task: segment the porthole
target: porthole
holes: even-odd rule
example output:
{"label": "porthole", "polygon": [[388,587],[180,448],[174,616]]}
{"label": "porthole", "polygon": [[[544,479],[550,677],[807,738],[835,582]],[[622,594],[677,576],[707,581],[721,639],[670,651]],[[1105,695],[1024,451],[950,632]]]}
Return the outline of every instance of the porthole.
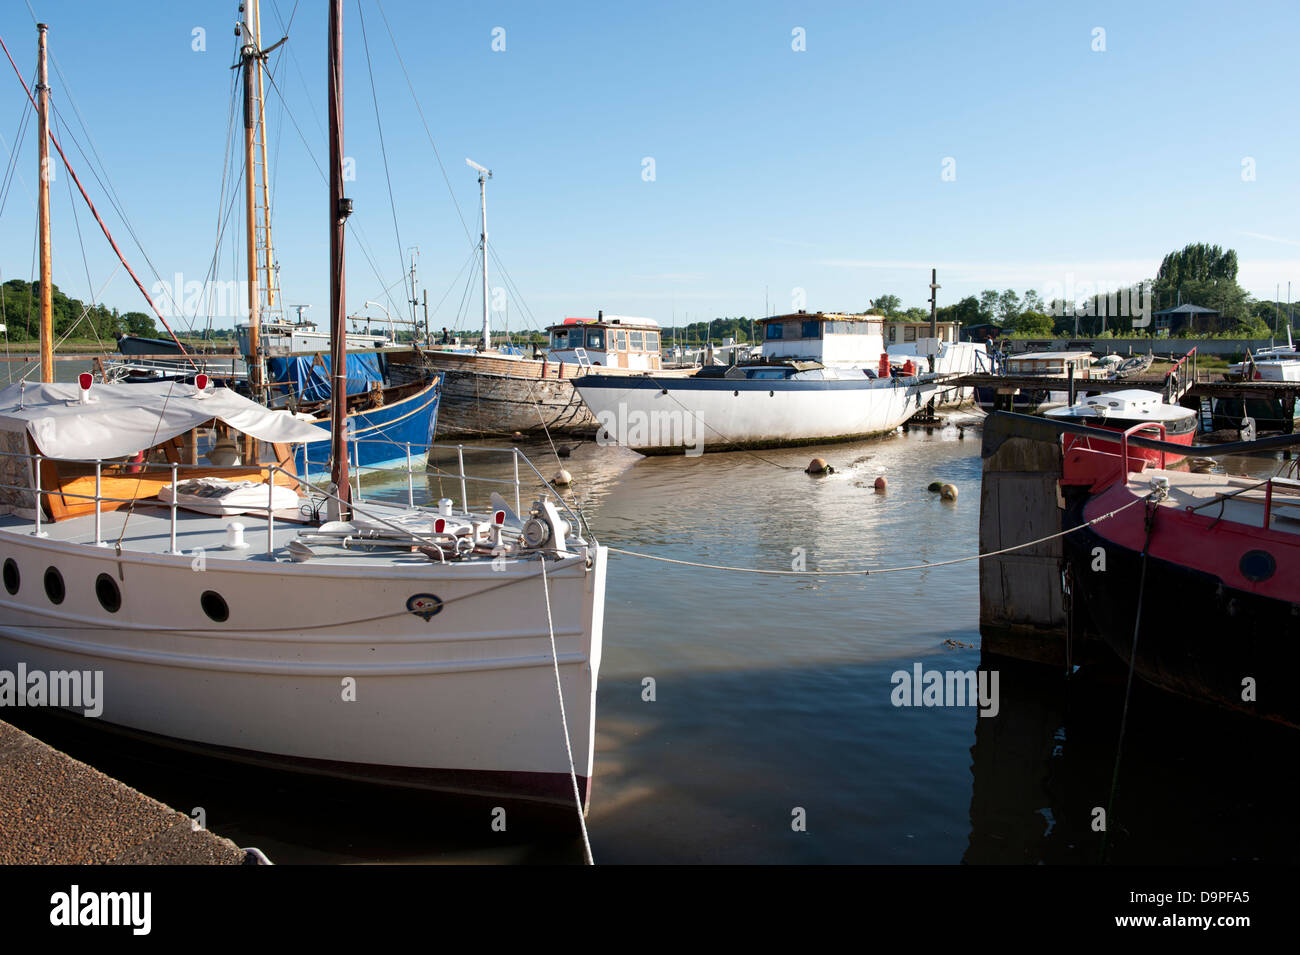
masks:
{"label": "porthole", "polygon": [[64,601],[66,594],[65,584],[61,574],[55,567],[48,567],[44,575],[44,590],[51,603],[58,605]]}
{"label": "porthole", "polygon": [[99,574],[96,580],[95,588],[96,595],[102,607],[110,613],[116,613],[121,607],[122,600],[120,590],[115,580],[107,574]]}
{"label": "porthole", "polygon": [[16,595],[19,589],[21,581],[21,577],[19,569],[16,563],[11,557],[4,561],[3,568],[3,581],[5,588],[10,595]]}
{"label": "porthole", "polygon": [[1276,562],[1273,556],[1267,551],[1256,549],[1248,551],[1240,558],[1239,569],[1245,578],[1256,583],[1264,581],[1272,577],[1276,570]]}
{"label": "porthole", "polygon": [[214,591],[205,591],[201,596],[201,606],[207,616],[215,622],[225,622],[229,615],[228,605],[223,597]]}

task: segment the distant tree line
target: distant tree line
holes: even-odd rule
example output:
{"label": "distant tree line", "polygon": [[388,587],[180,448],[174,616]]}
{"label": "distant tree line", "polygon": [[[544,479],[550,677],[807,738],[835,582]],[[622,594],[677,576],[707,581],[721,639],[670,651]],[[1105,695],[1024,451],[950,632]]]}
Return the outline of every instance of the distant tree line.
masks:
{"label": "distant tree line", "polygon": [[[158,334],[153,317],[142,312],[120,313],[117,309],[99,305],[86,306],[83,301],[67,296],[55,285],[52,289],[52,324],[55,337],[113,342],[116,333],[149,336]],[[0,285],[0,324],[6,325],[8,339],[13,343],[39,340],[39,285],[19,279],[11,279]]]}

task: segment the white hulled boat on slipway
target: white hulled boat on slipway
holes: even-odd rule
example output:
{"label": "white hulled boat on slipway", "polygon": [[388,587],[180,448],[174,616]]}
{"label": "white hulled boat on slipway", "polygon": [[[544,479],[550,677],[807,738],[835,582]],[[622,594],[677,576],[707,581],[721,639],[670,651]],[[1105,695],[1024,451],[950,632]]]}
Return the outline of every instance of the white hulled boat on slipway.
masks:
{"label": "white hulled boat on slipway", "polygon": [[[364,501],[350,483],[348,444],[346,394],[334,388],[329,432],[206,381],[133,384],[52,384],[48,313],[42,312],[44,384],[15,384],[0,393],[0,674],[100,674],[100,722],[158,742],[261,765],[399,786],[498,796],[585,809],[593,765],[595,697],[602,639],[606,554],[533,468],[540,494],[526,511],[519,466],[531,467],[516,449],[481,449],[507,458],[485,486],[463,467],[470,448],[452,448],[461,464],[442,479],[461,491],[432,508],[415,506],[413,473],[408,470],[406,504]],[[331,358],[341,368],[345,344],[344,230],[352,203],[343,196],[341,0],[331,0],[329,18]],[[296,449],[320,440],[330,441],[329,484],[311,485],[295,468]],[[486,511],[473,511],[469,487],[512,487],[513,503],[493,492]],[[21,692],[31,705],[31,688],[0,679],[0,694]],[[38,703],[76,710],[76,702],[48,698],[48,681]],[[49,260],[42,258],[43,301],[48,304]]]}
{"label": "white hulled boat on slipway", "polygon": [[890,432],[923,409],[940,391],[946,376],[922,372],[918,364],[909,362],[898,374],[892,373],[882,336],[883,319],[876,315],[800,312],[760,320],[764,337],[761,361],[708,367],[687,378],[668,378],[649,373],[637,376],[592,374],[576,379],[575,386],[603,429],[598,437],[645,454],[688,453],[848,440]]}

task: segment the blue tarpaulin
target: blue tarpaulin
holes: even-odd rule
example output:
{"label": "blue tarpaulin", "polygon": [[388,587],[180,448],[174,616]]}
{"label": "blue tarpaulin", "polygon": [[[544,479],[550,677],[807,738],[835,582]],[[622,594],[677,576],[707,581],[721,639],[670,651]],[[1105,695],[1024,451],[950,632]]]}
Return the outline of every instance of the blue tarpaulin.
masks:
{"label": "blue tarpaulin", "polygon": [[[289,385],[288,390],[297,400],[307,402],[328,400],[331,394],[329,355],[267,359],[268,373],[273,382]],[[385,361],[382,355],[375,353],[346,355],[347,394],[351,396],[367,393],[376,382],[382,383],[385,379]]]}

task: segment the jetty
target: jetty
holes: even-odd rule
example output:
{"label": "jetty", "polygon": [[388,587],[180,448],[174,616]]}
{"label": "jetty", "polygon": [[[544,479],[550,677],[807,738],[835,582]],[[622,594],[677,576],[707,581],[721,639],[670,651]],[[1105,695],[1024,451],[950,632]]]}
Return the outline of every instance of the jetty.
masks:
{"label": "jetty", "polygon": [[240,865],[250,861],[250,854],[228,840],[196,827],[193,819],[70,757],[6,722],[0,722],[0,865],[73,864]]}

